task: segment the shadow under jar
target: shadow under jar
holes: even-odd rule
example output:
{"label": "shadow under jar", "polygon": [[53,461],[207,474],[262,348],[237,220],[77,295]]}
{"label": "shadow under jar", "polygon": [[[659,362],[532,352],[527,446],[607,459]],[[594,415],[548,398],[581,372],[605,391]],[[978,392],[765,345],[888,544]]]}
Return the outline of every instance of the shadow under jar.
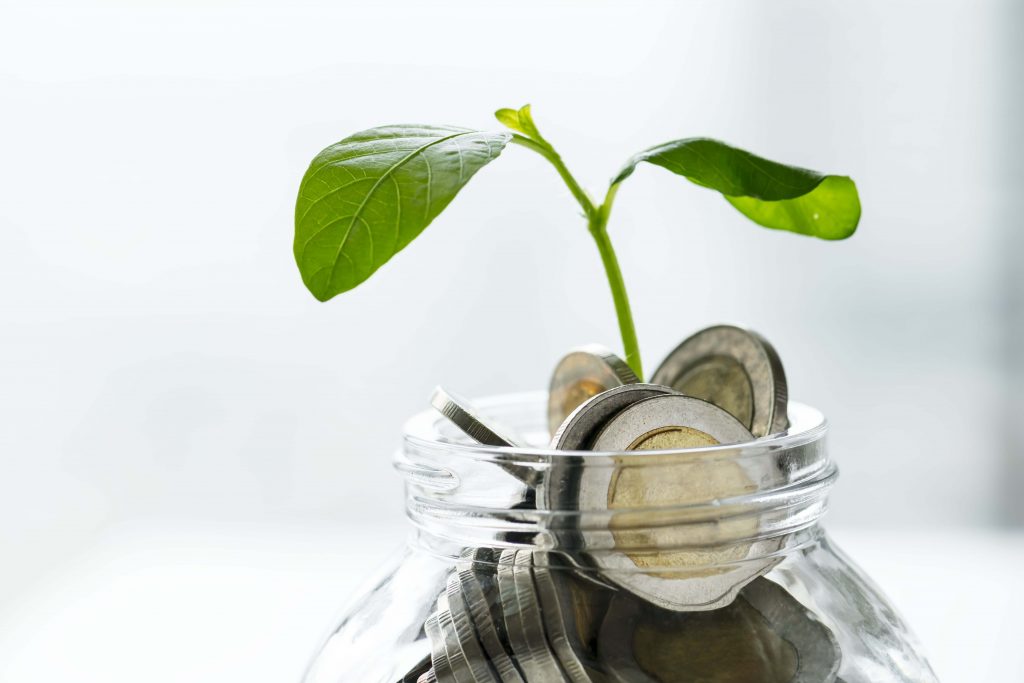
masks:
{"label": "shadow under jar", "polygon": [[[819,524],[838,471],[826,452],[826,421],[814,408],[791,402],[789,430],[748,444],[659,451],[603,452],[481,447],[472,443],[436,413],[422,413],[408,422],[395,466],[405,476],[408,517],[414,528],[405,547],[368,592],[360,596],[323,644],[307,672],[305,683],[691,683],[927,683],[936,680],[910,632],[884,596],[830,541]],[[544,395],[495,397],[477,404],[487,415],[517,431],[530,444],[547,443]]]}

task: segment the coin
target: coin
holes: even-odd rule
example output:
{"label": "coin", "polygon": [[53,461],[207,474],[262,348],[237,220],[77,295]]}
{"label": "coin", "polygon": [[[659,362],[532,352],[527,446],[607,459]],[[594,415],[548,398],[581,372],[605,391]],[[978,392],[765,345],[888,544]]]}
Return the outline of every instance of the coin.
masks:
{"label": "coin", "polygon": [[524,634],[534,660],[541,665],[544,675],[529,678],[530,683],[567,683],[557,659],[548,642],[534,581],[532,576],[533,558],[532,552],[528,550],[518,550],[514,558],[513,574],[517,587],[516,596],[522,619]]}
{"label": "coin", "polygon": [[[430,400],[431,405],[470,438],[485,446],[519,448],[526,446],[518,439],[505,435],[502,429],[491,423],[474,408],[469,401],[439,386],[434,391]],[[496,465],[527,485],[524,501],[529,506],[533,506],[533,488],[540,475],[534,468],[497,461]]]}
{"label": "coin", "polygon": [[573,645],[570,633],[576,630],[571,604],[563,605],[559,597],[559,592],[553,572],[549,567],[549,557],[547,552],[533,552],[533,576],[541,613],[543,617],[549,643],[567,677],[571,683],[591,683],[591,679],[584,664]]}
{"label": "coin", "polygon": [[437,683],[437,679],[434,670],[432,668],[425,672],[417,679],[416,683]]}
{"label": "coin", "polygon": [[[451,626],[454,630],[460,652],[472,674],[473,680],[477,683],[501,683],[497,675],[493,672],[483,651],[463,596],[460,580],[458,573],[451,573],[448,578],[446,588],[446,593],[442,595],[447,599],[447,609],[450,616]],[[439,600],[439,611],[443,613],[442,606]]]}
{"label": "coin", "polygon": [[445,648],[444,637],[438,621],[438,616],[436,612],[429,615],[424,624],[424,630],[427,635],[431,645],[431,660],[433,664],[433,670],[437,679],[441,683],[449,683],[455,679],[449,664]]}
{"label": "coin", "polygon": [[617,386],[639,382],[640,380],[626,362],[604,347],[597,345],[588,345],[571,351],[559,361],[553,372],[549,388],[548,423],[550,432],[554,433],[570,413],[586,400],[602,392]]}
{"label": "coin", "polygon": [[[607,530],[588,530],[585,534],[586,558],[602,570],[602,577],[664,608],[679,610],[709,610],[727,603],[745,583],[768,570],[775,560],[762,559],[762,545],[741,541],[756,535],[760,520],[742,515],[711,525],[692,524],[685,507],[736,497],[757,490],[759,482],[772,475],[771,465],[723,458],[719,452],[694,451],[643,456],[614,456],[612,465],[585,467],[578,481],[579,509],[613,511]],[[610,419],[593,442],[597,451],[634,451],[696,448],[750,441],[752,436],[731,414],[703,400],[677,394],[646,398],[627,407]]]}
{"label": "coin", "polygon": [[505,551],[494,548],[482,547],[477,549],[475,557],[476,561],[476,575],[480,582],[480,587],[485,596],[499,639],[504,649],[513,658],[513,662],[520,674],[525,680],[525,674],[511,645],[511,640],[507,627],[503,607],[502,585],[499,581],[497,570],[502,564],[500,555]]}
{"label": "coin", "polygon": [[[833,683],[840,661],[840,654],[834,637],[828,629],[784,590],[766,579],[759,579],[746,587],[731,604],[712,611],[683,613],[666,610],[623,593],[613,598],[598,639],[599,652],[614,679],[635,683],[686,680],[698,680],[710,683]],[[762,611],[764,598],[770,603],[768,611]]]}
{"label": "coin", "polygon": [[704,400],[680,394],[670,394],[643,399],[623,409],[607,421],[594,440],[593,449],[599,451],[624,451],[696,448],[745,442],[753,439],[751,434],[734,416]]}
{"label": "coin", "polygon": [[492,665],[503,683],[524,683],[522,676],[513,663],[503,644],[503,640],[497,628],[483,581],[486,573],[476,563],[484,554],[483,549],[475,549],[465,554],[456,567],[466,605],[477,634]]}
{"label": "coin", "polygon": [[[676,393],[669,388],[651,384],[635,383],[612,388],[588,399],[571,413],[555,432],[550,447],[559,450],[587,450],[591,448],[592,441],[608,421],[626,407],[646,398]],[[538,507],[549,510],[578,510],[579,480],[587,463],[584,457],[561,455],[551,458],[546,472],[536,484],[536,497]],[[564,528],[548,528],[548,532],[559,546],[566,548],[579,548],[582,536],[577,528]],[[593,580],[598,580],[592,572],[584,575]],[[568,558],[575,562],[577,557],[573,554]]]}
{"label": "coin", "polygon": [[507,447],[523,447],[514,439],[501,433],[501,429],[489,424],[467,400],[448,391],[442,387],[437,386],[430,400],[431,405],[454,424],[469,437],[486,446]]}
{"label": "coin", "polygon": [[660,385],[637,383],[633,383],[612,388],[591,397],[575,408],[560,425],[556,430],[552,439],[551,447],[558,450],[587,450],[591,448],[591,443],[605,423],[621,410],[638,401],[650,397],[674,393],[671,389]]}
{"label": "coin", "polygon": [[842,653],[837,640],[830,629],[780,585],[762,577],[746,586],[741,593],[742,597],[764,617],[778,635],[794,646],[799,660],[797,672],[793,679],[794,683],[814,683],[818,681],[829,683],[834,680],[841,665]]}
{"label": "coin", "polygon": [[437,618],[448,662],[456,683],[477,683],[473,674],[468,660],[463,650],[454,626],[446,593],[442,591],[437,600]]}
{"label": "coin", "polygon": [[516,595],[518,590],[514,576],[514,561],[516,550],[506,549],[501,551],[498,561],[496,574],[500,600],[502,620],[507,641],[525,680],[532,683],[536,677],[545,675],[541,665],[535,661],[524,633],[521,612]]}
{"label": "coin", "polygon": [[772,345],[755,332],[728,325],[720,325],[705,329],[688,338],[672,351],[651,377],[651,382],[668,386],[687,395],[706,400],[731,413],[757,438],[785,430],[788,426],[787,411],[787,386],[782,364]]}

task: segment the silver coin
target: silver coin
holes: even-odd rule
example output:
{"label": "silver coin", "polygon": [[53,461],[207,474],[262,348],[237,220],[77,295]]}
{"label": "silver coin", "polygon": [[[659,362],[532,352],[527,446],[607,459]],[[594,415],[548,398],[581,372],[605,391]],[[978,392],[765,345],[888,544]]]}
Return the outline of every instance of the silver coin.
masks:
{"label": "silver coin", "polygon": [[[495,425],[485,418],[473,407],[469,401],[438,386],[432,395],[430,401],[431,405],[470,438],[485,446],[521,448],[526,446],[523,442],[504,433],[503,429]],[[539,476],[533,468],[504,463],[495,463],[516,478],[530,486],[534,486]]]}
{"label": "silver coin", "polygon": [[424,624],[424,630],[427,635],[431,645],[431,659],[435,676],[439,683],[452,683],[456,681],[447,657],[443,634],[438,621],[438,616],[436,612],[429,615]]}
{"label": "silver coin", "polygon": [[454,625],[446,592],[442,591],[437,600],[437,620],[441,630],[441,634],[448,662],[451,668],[456,683],[476,683],[476,681]]}
{"label": "silver coin", "polygon": [[528,550],[520,550],[515,554],[513,573],[517,588],[516,595],[521,612],[525,636],[533,658],[541,665],[544,675],[529,679],[530,683],[566,683],[567,679],[563,674],[557,658],[549,645],[532,574],[533,562],[532,552]]}
{"label": "silver coin", "polygon": [[466,606],[483,648],[502,683],[524,683],[522,676],[512,661],[503,644],[503,640],[497,628],[485,587],[482,581],[484,573],[477,563],[483,552],[480,548],[466,552],[457,565],[457,571]]}
{"label": "silver coin", "polygon": [[509,644],[523,673],[525,680],[531,683],[564,683],[559,672],[556,677],[551,670],[550,664],[534,646],[539,634],[533,633],[527,634],[527,626],[519,596],[521,581],[517,581],[515,561],[517,556],[517,550],[508,549],[502,551],[497,568],[497,578],[501,600],[502,612]]}
{"label": "silver coin", "polygon": [[606,422],[623,409],[640,400],[655,396],[675,393],[674,391],[661,385],[635,383],[612,388],[590,398],[576,408],[557,428],[551,442],[551,448],[559,450],[590,450],[592,442]]}
{"label": "silver coin", "polygon": [[439,385],[434,391],[430,400],[431,405],[454,424],[469,437],[483,445],[501,447],[523,447],[515,439],[502,433],[501,428],[488,423],[470,403],[469,401],[448,391]]}
{"label": "silver coin", "polygon": [[787,384],[781,361],[771,344],[754,332],[733,326],[720,325],[705,329],[688,338],[669,354],[652,376],[651,382],[667,386],[688,395],[703,399],[720,407],[732,414],[757,438],[786,430],[787,426]]}
{"label": "silver coin", "polygon": [[417,679],[417,683],[437,683],[437,679],[433,668],[432,668],[425,672]]}
{"label": "silver coin", "polygon": [[[720,457],[720,453],[696,451],[653,456],[644,461],[628,455],[613,457],[613,466],[583,468],[578,491],[579,509],[622,511],[611,519],[607,530],[588,530],[584,536],[588,560],[601,570],[602,577],[663,608],[685,611],[714,609],[730,602],[743,585],[768,570],[777,559],[765,559],[763,543],[740,541],[758,535],[759,519],[745,516],[724,525],[687,525],[683,522],[667,523],[664,511],[744,495],[757,490],[759,483],[775,476],[772,465]],[[634,451],[697,448],[751,441],[752,435],[729,413],[700,399],[676,394],[646,398],[624,409],[610,419],[594,441],[595,451]]]}
{"label": "silver coin", "polygon": [[[497,570],[501,564],[501,555],[503,551],[496,548],[479,547],[475,552],[475,573],[484,596],[500,641],[503,647],[510,657],[515,658],[506,624],[505,616],[503,610],[502,595]],[[518,662],[513,661],[521,676],[525,678],[525,674]]]}
{"label": "silver coin", "polygon": [[572,351],[559,361],[553,372],[549,388],[548,421],[550,432],[554,433],[570,413],[586,400],[602,392],[617,386],[639,382],[640,380],[626,362],[606,348],[598,345],[588,345]]}
{"label": "silver coin", "polygon": [[549,565],[549,555],[545,552],[533,552],[533,577],[547,634],[547,639],[570,683],[591,683],[591,678],[576,651],[570,639],[570,631],[575,631],[575,621],[571,603],[563,605],[559,597],[559,591]]}
{"label": "silver coin", "polygon": [[521,612],[516,594],[518,589],[514,576],[514,559],[517,552],[511,548],[501,551],[497,564],[496,576],[501,608],[502,621],[508,645],[525,680],[532,683],[537,676],[543,676],[543,670],[539,663],[535,661],[524,633]]}
{"label": "silver coin", "polygon": [[461,582],[458,572],[453,572],[448,579],[446,589],[447,607],[461,654],[473,676],[475,683],[501,683],[491,668],[483,651],[462,593]]}
{"label": "silver coin", "polygon": [[680,394],[670,394],[642,399],[621,410],[604,425],[594,440],[593,449],[597,451],[624,451],[692,448],[748,442],[754,439],[751,433],[732,415],[704,400]]}

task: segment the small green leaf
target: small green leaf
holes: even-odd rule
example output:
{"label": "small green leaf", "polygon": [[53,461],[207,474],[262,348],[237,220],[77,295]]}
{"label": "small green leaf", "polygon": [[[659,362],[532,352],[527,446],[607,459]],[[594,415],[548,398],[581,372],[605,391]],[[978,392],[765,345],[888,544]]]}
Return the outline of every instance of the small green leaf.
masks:
{"label": "small green leaf", "polygon": [[726,196],[727,201],[754,222],[765,227],[784,230],[828,240],[840,240],[850,237],[856,229],[860,218],[861,208],[856,187],[853,180],[844,176],[826,176],[818,186],[808,194],[788,200],[764,201],[749,197],[738,197]]}
{"label": "small green leaf", "polygon": [[499,122],[511,129],[523,134],[532,139],[543,144],[548,145],[547,141],[541,135],[532,118],[531,109],[530,105],[526,104],[518,110],[507,108],[500,109],[495,112],[495,116]]}
{"label": "small green leaf", "polygon": [[519,113],[517,110],[509,108],[501,108],[495,112],[495,118],[501,123],[507,127],[517,132],[527,135],[530,134],[520,125]]}
{"label": "small green leaf", "polygon": [[498,156],[512,136],[506,132],[484,132],[445,126],[402,125],[373,128],[351,136],[323,150],[312,162],[301,183],[296,204],[294,254],[305,285],[318,300],[325,301],[362,283],[427,227],[478,170]]}
{"label": "small green leaf", "polygon": [[843,239],[853,234],[860,219],[860,203],[855,183],[849,177],[826,175],[802,168],[777,163],[715,140],[704,138],[689,138],[659,145],[632,157],[613,181],[613,186],[631,175],[639,163],[645,161],[661,166],[698,184],[719,191],[739,211],[762,226],[828,239]]}

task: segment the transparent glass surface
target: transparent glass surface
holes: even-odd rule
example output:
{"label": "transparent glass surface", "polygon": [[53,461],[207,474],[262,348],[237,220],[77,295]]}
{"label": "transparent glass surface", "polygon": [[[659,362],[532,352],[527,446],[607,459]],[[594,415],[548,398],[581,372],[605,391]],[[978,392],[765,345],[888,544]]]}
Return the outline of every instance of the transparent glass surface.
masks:
{"label": "transparent glass surface", "polygon": [[329,634],[307,671],[305,683],[563,683],[728,683],[927,682],[936,680],[907,627],[885,597],[829,539],[819,524],[838,473],[826,450],[826,421],[814,408],[791,402],[789,431],[747,444],[678,450],[621,453],[547,450],[544,395],[498,397],[477,403],[481,411],[538,448],[518,449],[477,447],[437,413],[425,412],[409,421],[395,463],[404,478],[411,531],[407,543]]}

